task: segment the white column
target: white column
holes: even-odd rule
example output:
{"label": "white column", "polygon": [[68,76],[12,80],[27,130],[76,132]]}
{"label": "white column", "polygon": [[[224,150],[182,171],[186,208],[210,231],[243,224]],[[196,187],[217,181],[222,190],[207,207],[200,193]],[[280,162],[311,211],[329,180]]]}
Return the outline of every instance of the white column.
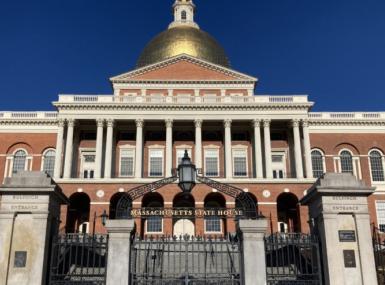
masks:
{"label": "white column", "polygon": [[172,176],[172,150],[173,152],[172,143],[173,120],[171,119],[167,119],[165,120],[166,128],[166,168],[165,173],[167,178],[168,177]]}
{"label": "white column", "polygon": [[255,119],[254,121],[253,119],[254,135],[254,154],[255,160],[256,174],[256,178],[263,178],[263,165],[262,160],[263,160],[262,156],[261,141],[261,133],[260,126],[261,120],[257,119]]}
{"label": "white column", "polygon": [[144,120],[142,119],[137,119],[136,122],[136,143],[135,162],[135,176],[136,178],[140,178],[142,177],[142,173],[143,145],[143,130]]}
{"label": "white column", "polygon": [[58,129],[56,146],[55,159],[54,173],[54,177],[55,179],[59,179],[61,175],[62,161],[63,146],[64,130],[65,121],[60,119],[58,122]]}
{"label": "white column", "polygon": [[63,178],[70,178],[71,176],[72,168],[73,148],[73,140],[74,130],[75,120],[70,118],[67,122],[67,136],[66,141],[65,160],[64,171]]}
{"label": "white column", "polygon": [[264,125],[264,142],[265,158],[266,178],[271,178],[273,177],[272,168],[272,161],[271,148],[270,129],[270,123],[271,121],[267,119],[266,119],[263,121]]}
{"label": "white column", "polygon": [[294,146],[295,160],[296,178],[303,178],[303,167],[301,149],[301,144],[299,126],[299,120],[296,120],[296,119],[292,121],[293,132],[294,136]]}
{"label": "white column", "polygon": [[233,176],[232,169],[232,152],[231,128],[231,123],[232,123],[231,119],[227,119],[224,121],[225,135],[225,166],[226,178],[230,178]]}
{"label": "white column", "polygon": [[102,154],[103,148],[103,139],[104,123],[104,119],[98,119],[97,122],[97,131],[96,146],[96,150],[95,169],[95,178],[101,178],[102,161],[103,153]]}
{"label": "white column", "polygon": [[197,169],[201,169],[202,167],[202,120],[198,119],[197,119],[194,121],[195,125],[195,164]]}
{"label": "white column", "polygon": [[308,121],[306,120],[305,119],[302,123],[303,129],[304,143],[304,147],[305,165],[306,177],[309,178],[313,178],[313,173],[311,155],[311,151],[310,138],[309,134]]}
{"label": "white column", "polygon": [[114,121],[113,119],[109,119],[108,121],[107,119],[107,127],[106,144],[105,163],[104,177],[107,178],[111,178],[112,166],[113,160],[112,160],[113,140],[114,125]]}

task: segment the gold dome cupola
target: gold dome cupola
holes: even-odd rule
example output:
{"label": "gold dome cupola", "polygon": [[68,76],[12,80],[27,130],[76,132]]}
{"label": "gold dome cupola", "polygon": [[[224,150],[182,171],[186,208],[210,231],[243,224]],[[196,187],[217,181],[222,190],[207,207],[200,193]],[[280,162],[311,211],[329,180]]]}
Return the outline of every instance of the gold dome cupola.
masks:
{"label": "gold dome cupola", "polygon": [[166,59],[180,55],[185,54],[216,64],[226,67],[230,67],[229,61],[225,52],[221,45],[210,35],[204,31],[202,31],[194,20],[194,16],[196,8],[192,0],[176,0],[173,6],[174,20],[169,26],[167,30],[154,37],[146,46],[143,50],[137,62],[137,68],[160,62]]}

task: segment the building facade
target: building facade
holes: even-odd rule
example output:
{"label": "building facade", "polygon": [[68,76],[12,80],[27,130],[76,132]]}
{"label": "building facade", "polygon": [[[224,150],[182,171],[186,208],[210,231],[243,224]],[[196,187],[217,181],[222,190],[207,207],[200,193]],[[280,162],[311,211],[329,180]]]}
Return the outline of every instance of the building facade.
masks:
{"label": "building facade", "polygon": [[[190,0],[177,0],[174,5],[174,20],[165,31],[154,38],[143,51],[134,70],[111,78],[113,95],[61,95],[53,104],[57,111],[49,112],[0,112],[0,173],[2,181],[20,171],[44,171],[50,174],[71,202],[62,208],[60,229],[64,232],[106,232],[99,218],[105,210],[112,220],[116,215],[117,204],[123,193],[140,185],[172,176],[186,150],[202,175],[241,188],[255,201],[258,211],[270,220],[270,232],[307,232],[309,228],[307,207],[299,205],[299,201],[314,182],[326,172],[351,173],[365,183],[376,187],[376,192],[368,199],[372,223],[385,231],[385,112],[317,113],[311,111],[313,104],[306,95],[293,95],[277,96],[256,94],[258,79],[232,69],[223,48],[208,34],[200,29],[194,20],[195,6]],[[233,209],[237,207],[236,199],[222,194],[203,184],[197,184],[191,195],[182,195],[177,184],[171,184],[131,202],[132,209],[153,208],[210,208]],[[216,234],[220,235],[235,231],[235,220],[218,217],[198,217],[182,218],[155,216],[146,218],[135,217],[136,231],[143,235]]]}

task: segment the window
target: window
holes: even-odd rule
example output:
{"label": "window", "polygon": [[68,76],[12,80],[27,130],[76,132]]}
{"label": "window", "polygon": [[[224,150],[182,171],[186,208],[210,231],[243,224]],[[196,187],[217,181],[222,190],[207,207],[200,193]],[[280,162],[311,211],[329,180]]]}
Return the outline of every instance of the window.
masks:
{"label": "window", "polygon": [[162,233],[163,231],[163,221],[162,217],[158,216],[151,216],[146,219],[146,233]]}
{"label": "window", "polygon": [[134,149],[121,149],[120,152],[120,176],[125,177],[129,177],[134,175]]}
{"label": "window", "polygon": [[149,168],[150,166],[149,176],[156,177],[163,176],[163,150],[150,150],[150,163]]}
{"label": "window", "polygon": [[43,166],[42,170],[46,173],[50,175],[52,177],[53,175],[55,163],[55,150],[49,150],[47,151],[46,151],[43,157]]}
{"label": "window", "polygon": [[186,21],[187,19],[187,13],[184,9],[181,13],[181,17],[182,21]]}
{"label": "window", "polygon": [[272,155],[272,164],[273,178],[276,179],[281,179],[286,178],[286,157],[285,152],[273,152]]}
{"label": "window", "polygon": [[220,217],[214,216],[209,216],[205,218],[205,232],[208,233],[220,233],[222,232],[221,225],[222,225]]}
{"label": "window", "polygon": [[96,155],[95,151],[82,151],[81,154],[81,163],[80,174],[82,177],[83,178],[88,179],[92,179],[94,178],[95,168]]}
{"label": "window", "polygon": [[376,212],[377,216],[378,228],[381,230],[379,231],[385,232],[385,201],[376,201]]}
{"label": "window", "polygon": [[205,161],[205,175],[209,177],[214,177],[219,176],[219,151],[217,150],[210,150],[206,149],[204,153]]}
{"label": "window", "polygon": [[377,182],[385,181],[384,173],[383,162],[382,156],[380,152],[376,150],[370,152],[370,165],[371,171],[372,181]]}
{"label": "window", "polygon": [[353,175],[353,162],[352,155],[349,151],[345,150],[340,153],[341,173],[352,173]]}
{"label": "window", "polygon": [[321,177],[324,173],[324,169],[323,156],[321,152],[317,150],[313,150],[311,153],[312,164],[313,172],[313,177],[317,178]]}
{"label": "window", "polygon": [[247,175],[247,150],[245,149],[234,149],[233,152],[233,176],[242,177],[248,176]]}
{"label": "window", "polygon": [[[185,148],[181,149],[177,149],[176,152],[176,167],[178,167],[178,166],[181,162],[182,158],[184,157],[185,149]],[[192,157],[191,154],[191,149],[187,149],[188,154],[191,160]]]}
{"label": "window", "polygon": [[27,155],[25,151],[23,150],[19,150],[14,154],[13,163],[12,174],[16,174],[17,172],[26,170],[26,165]]}

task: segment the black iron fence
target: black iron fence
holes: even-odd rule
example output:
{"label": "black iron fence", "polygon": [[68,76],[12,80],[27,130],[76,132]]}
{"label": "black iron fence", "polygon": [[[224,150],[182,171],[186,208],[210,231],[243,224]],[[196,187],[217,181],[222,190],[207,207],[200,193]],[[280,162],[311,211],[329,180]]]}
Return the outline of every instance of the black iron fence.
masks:
{"label": "black iron fence", "polygon": [[385,284],[385,233],[380,231],[379,229],[374,226],[373,227],[373,236],[372,234],[373,241],[373,245],[375,261],[376,269],[377,274],[378,284]]}
{"label": "black iron fence", "polygon": [[196,285],[204,284],[207,285],[238,285],[242,284],[241,264],[242,266],[241,241],[236,235],[229,235],[228,238],[216,238],[181,236],[182,237],[168,237],[148,238],[142,239],[138,237],[133,238],[131,252],[131,266],[130,277],[132,285],[152,284],[153,285],[179,285],[183,284]]}
{"label": "black iron fence", "polygon": [[55,285],[64,284],[69,285],[73,284],[92,285],[104,285],[106,282],[106,270],[107,262],[108,240],[107,235],[70,234],[66,234],[55,237],[52,242],[51,258],[51,262],[49,278],[49,285]]}
{"label": "black iron fence", "polygon": [[277,233],[269,236],[265,237],[266,263],[267,281],[269,285],[293,284],[298,285],[315,285],[322,284],[322,274],[320,258],[319,244],[317,236],[308,234],[294,233]]}

